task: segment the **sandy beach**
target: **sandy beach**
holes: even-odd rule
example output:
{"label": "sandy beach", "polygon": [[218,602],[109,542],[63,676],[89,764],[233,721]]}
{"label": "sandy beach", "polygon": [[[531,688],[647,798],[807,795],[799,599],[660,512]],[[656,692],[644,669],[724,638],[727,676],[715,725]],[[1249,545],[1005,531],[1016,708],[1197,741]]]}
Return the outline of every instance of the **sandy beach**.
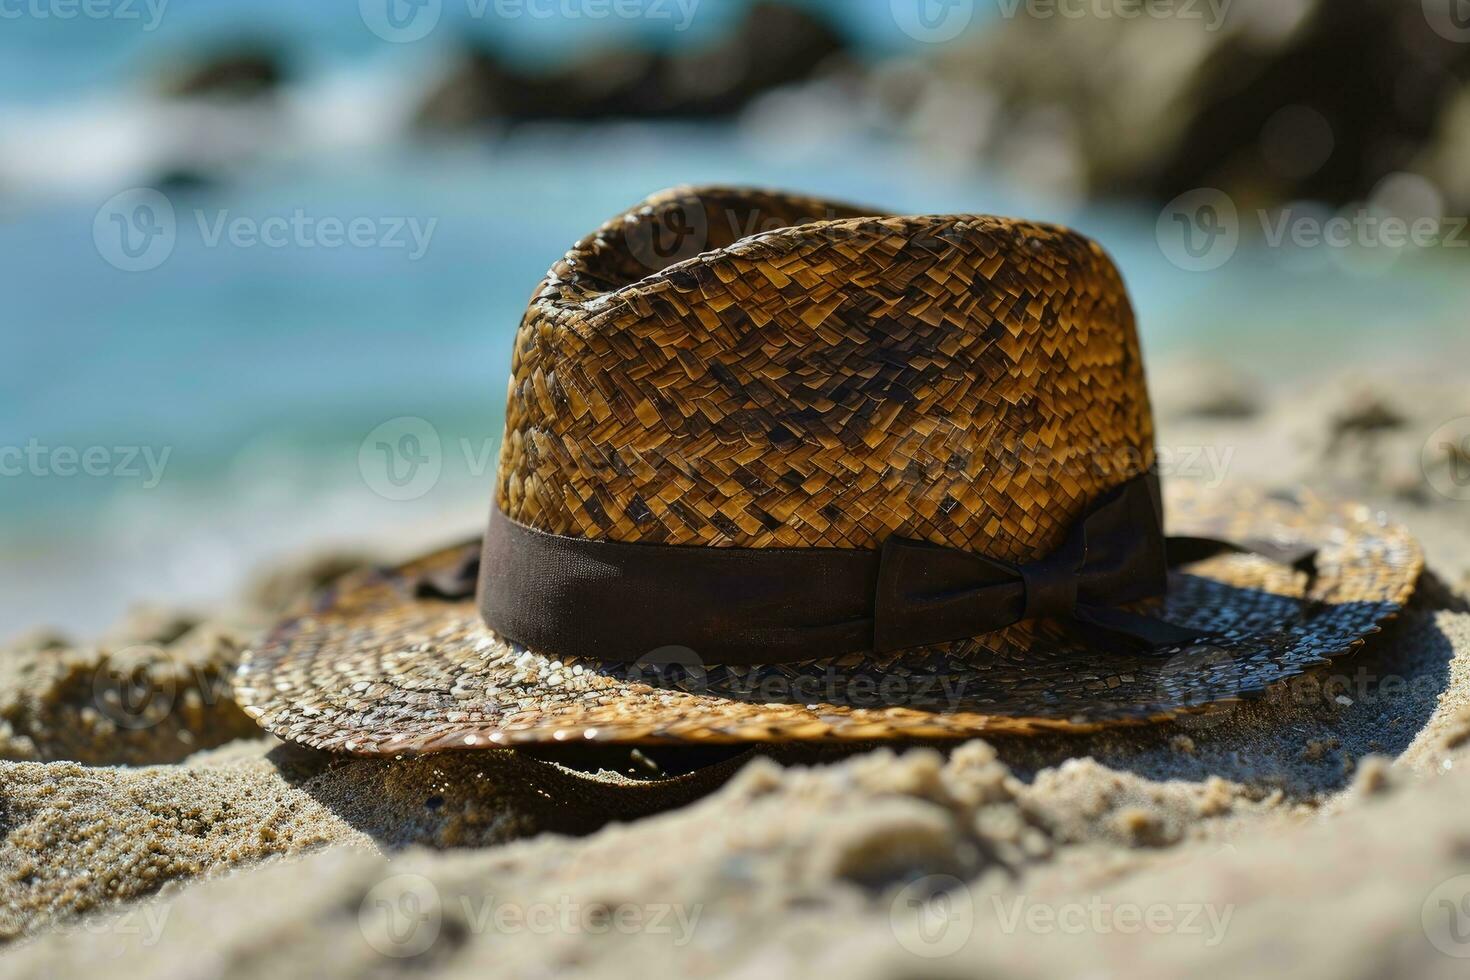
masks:
{"label": "sandy beach", "polygon": [[1358,650],[1254,702],[1167,723],[1088,736],[1009,737],[963,743],[694,749],[564,748],[435,755],[401,760],[338,758],[264,737],[231,699],[227,676],[255,632],[353,560],[313,558],[270,573],[232,608],[204,618],[160,608],[138,612],[92,644],[38,632],[13,643],[0,660],[0,933],[7,976],[70,976],[103,964],[116,976],[435,975],[760,975],[830,971],[856,976],[1232,976],[1461,977],[1470,944],[1460,927],[1470,880],[1470,840],[1461,815],[1470,799],[1470,521],[1421,452],[1431,431],[1470,412],[1462,389],[1391,366],[1318,376],[1287,390],[1180,361],[1153,368],[1165,477],[1219,485],[1296,485],[1360,500],[1407,524],[1425,545],[1429,566],[1407,611]]}

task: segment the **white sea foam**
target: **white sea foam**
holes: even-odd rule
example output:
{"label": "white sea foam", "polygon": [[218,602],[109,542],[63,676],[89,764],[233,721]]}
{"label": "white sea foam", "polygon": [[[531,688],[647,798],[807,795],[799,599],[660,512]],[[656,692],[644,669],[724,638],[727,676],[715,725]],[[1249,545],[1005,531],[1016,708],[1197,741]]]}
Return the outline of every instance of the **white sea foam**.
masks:
{"label": "white sea foam", "polygon": [[332,69],[282,91],[278,96],[236,103],[197,99],[168,99],[142,91],[101,93],[63,104],[0,107],[0,185],[29,194],[52,196],[109,193],[121,187],[148,186],[167,173],[234,173],[253,161],[289,159],[389,145],[403,136],[426,84],[425,73],[398,63],[379,62]]}

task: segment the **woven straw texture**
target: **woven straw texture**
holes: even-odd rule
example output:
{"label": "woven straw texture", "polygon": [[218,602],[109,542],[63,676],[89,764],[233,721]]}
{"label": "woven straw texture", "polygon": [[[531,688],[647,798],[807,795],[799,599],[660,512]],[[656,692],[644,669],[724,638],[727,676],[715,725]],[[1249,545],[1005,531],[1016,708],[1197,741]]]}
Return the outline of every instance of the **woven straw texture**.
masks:
{"label": "woven straw texture", "polygon": [[[827,202],[747,191],[685,189],[657,195],[577,244],[540,285],[517,336],[496,502],[514,520],[546,531],[608,540],[750,547],[875,547],[892,533],[1024,562],[1050,552],[1089,501],[1153,463],[1153,432],[1131,308],[1116,270],[1095,243],[1064,229],[988,217],[876,218]],[[1310,545],[1320,552],[1314,577],[1251,555],[1222,555],[1176,571],[1157,614],[1219,638],[1210,645],[1156,657],[1110,648],[1062,621],[1027,622],[979,638],[888,654],[745,668],[700,663],[692,651],[658,651],[637,665],[565,660],[509,642],[481,624],[473,600],[446,598],[436,584],[479,556],[479,543],[346,580],[275,630],[244,658],[235,686],[240,703],[272,733],[316,747],[371,755],[561,741],[753,741],[957,736],[1136,724],[1232,703],[1350,651],[1406,603],[1423,565],[1419,548],[1403,529],[1360,507],[1247,493],[1228,499],[1169,484],[1170,533]]]}
{"label": "woven straw texture", "polygon": [[[516,339],[497,495],[501,510],[522,524],[548,532],[620,541],[750,547],[876,547],[894,533],[1009,559],[1034,559],[1056,547],[1088,501],[1122,480],[1118,468],[1092,464],[1119,459],[1131,475],[1152,462],[1152,428],[1132,312],[1115,267],[1096,244],[1066,229],[989,217],[863,218],[851,207],[801,198],[717,188],[660,194],[574,246],[538,289]],[[712,249],[652,273],[660,261],[703,247]],[[796,222],[736,240],[731,235]]]}

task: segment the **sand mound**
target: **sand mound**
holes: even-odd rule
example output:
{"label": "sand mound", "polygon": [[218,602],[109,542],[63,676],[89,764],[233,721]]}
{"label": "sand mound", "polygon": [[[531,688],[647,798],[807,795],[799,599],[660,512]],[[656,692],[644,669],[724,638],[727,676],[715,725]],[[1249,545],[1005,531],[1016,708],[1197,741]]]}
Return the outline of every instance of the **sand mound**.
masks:
{"label": "sand mound", "polygon": [[[141,975],[376,975],[436,968],[455,975],[560,973],[593,976],[837,971],[856,976],[913,975],[916,955],[926,975],[1175,975],[1186,968],[1215,977],[1262,970],[1312,977],[1460,976],[1461,963],[1438,952],[1421,931],[1419,912],[1452,861],[1470,861],[1470,836],[1460,816],[1470,801],[1470,780],[1445,777],[1407,793],[1376,769],[1349,793],[1354,803],[1329,821],[1269,812],[1270,800],[1239,803],[1224,786],[1153,782],[1079,762],[1029,786],[1015,777],[986,744],[973,741],[943,758],[933,750],[880,751],[823,768],[785,768],[757,759],[713,796],[677,812],[605,830],[577,843],[550,836],[485,851],[442,853],[414,850],[392,860],[338,850],[215,881],[94,920],[88,927],[15,949],[8,965],[20,975],[64,975],[118,953]],[[950,888],[944,931],[923,932],[913,910],[927,894],[914,888]],[[1173,821],[1190,829],[1178,838],[1158,830]],[[968,941],[951,954],[946,943],[962,932]],[[1374,875],[1363,875],[1363,854],[1373,854]]]}

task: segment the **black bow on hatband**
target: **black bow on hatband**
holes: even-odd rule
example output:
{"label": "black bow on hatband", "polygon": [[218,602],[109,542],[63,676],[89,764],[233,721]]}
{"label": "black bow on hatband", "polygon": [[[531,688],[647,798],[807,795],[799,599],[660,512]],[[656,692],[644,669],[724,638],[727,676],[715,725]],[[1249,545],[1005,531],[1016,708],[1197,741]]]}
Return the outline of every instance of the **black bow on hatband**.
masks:
{"label": "black bow on hatband", "polygon": [[[610,542],[561,536],[519,525],[493,507],[478,570],[479,605],[484,621],[499,634],[533,649],[558,656],[634,661],[666,646],[688,647],[703,663],[741,665],[795,662],[869,651],[887,652],[979,636],[1026,620],[1068,620],[1138,651],[1160,651],[1198,642],[1204,634],[1120,607],[1164,594],[1169,566],[1223,551],[1251,551],[1310,572],[1315,552],[1256,541],[1245,547],[1208,539],[1165,539],[1156,476],[1146,473],[1105,493],[1076,521],[1063,544],[1042,560],[1020,565],[926,542],[889,538],[880,549],[754,549]],[[467,595],[473,568],[460,572],[459,586],[436,579],[428,594],[446,598]]]}

